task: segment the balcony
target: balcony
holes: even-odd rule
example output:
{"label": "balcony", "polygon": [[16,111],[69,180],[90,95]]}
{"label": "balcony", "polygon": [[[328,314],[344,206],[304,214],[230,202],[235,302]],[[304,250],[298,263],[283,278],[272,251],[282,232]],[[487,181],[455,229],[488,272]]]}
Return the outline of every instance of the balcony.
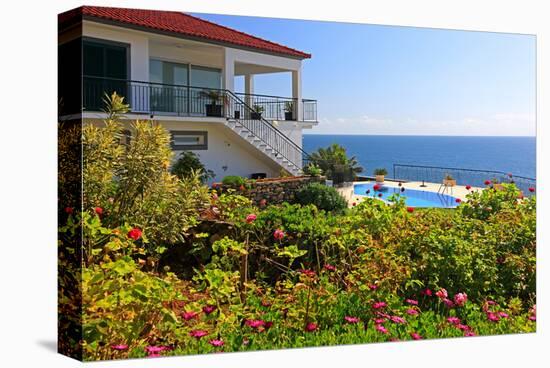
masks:
{"label": "balcony", "polygon": [[[276,96],[236,93],[222,89],[213,89],[181,85],[175,85],[108,78],[85,76],[83,82],[83,111],[102,111],[104,94],[110,94],[115,91],[120,95],[125,96],[125,100],[130,106],[130,112],[166,116],[216,117],[236,119],[277,120],[285,120],[311,122],[317,122],[317,100],[301,99],[302,109],[297,108],[298,99]],[[302,116],[296,117],[298,110],[302,111]]]}

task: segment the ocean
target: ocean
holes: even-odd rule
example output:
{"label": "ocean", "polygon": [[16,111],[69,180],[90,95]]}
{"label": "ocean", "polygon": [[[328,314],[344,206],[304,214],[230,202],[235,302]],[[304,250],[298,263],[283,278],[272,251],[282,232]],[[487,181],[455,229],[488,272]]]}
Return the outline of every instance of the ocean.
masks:
{"label": "ocean", "polygon": [[530,178],[536,178],[536,137],[477,137],[455,136],[392,136],[370,135],[303,135],[303,149],[309,153],[314,151],[321,147],[326,147],[333,143],[337,143],[345,147],[349,155],[355,156],[361,165],[365,169],[362,175],[372,175],[374,168],[386,168],[391,178],[394,164],[403,164],[500,171]]}

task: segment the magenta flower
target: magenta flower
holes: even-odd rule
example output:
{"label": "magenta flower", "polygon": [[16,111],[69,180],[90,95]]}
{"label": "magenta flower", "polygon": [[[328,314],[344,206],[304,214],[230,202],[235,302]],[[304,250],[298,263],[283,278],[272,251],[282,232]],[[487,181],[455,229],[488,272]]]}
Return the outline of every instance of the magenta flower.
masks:
{"label": "magenta flower", "polygon": [[420,292],[421,294],[422,295],[427,296],[431,296],[433,295],[431,290],[428,288],[425,289]]}
{"label": "magenta flower", "polygon": [[375,284],[370,284],[369,287],[369,289],[374,291],[375,290],[379,287]]}
{"label": "magenta flower", "polygon": [[449,308],[453,308],[455,306],[452,300],[448,299],[449,298],[445,298],[442,300],[445,305]]}
{"label": "magenta flower", "polygon": [[385,322],[387,320],[383,318],[376,318],[378,319],[374,319],[375,324],[381,324]]}
{"label": "magenta flower", "polygon": [[458,323],[457,325],[456,323],[456,328],[457,328],[463,331],[467,331],[471,330],[470,326],[464,324]]}
{"label": "magenta flower", "polygon": [[276,231],[275,229],[274,235],[273,233],[274,238],[278,240],[282,240],[285,236],[285,234],[282,230],[278,229]]}
{"label": "magenta flower", "polygon": [[215,347],[220,347],[224,345],[224,341],[223,341],[219,339],[214,339],[209,341],[209,344]]}
{"label": "magenta flower", "polygon": [[198,313],[193,311],[187,311],[182,313],[182,316],[184,320],[188,321],[194,318],[198,315]]}
{"label": "magenta flower", "polygon": [[336,267],[334,266],[329,264],[325,264],[324,267],[325,270],[332,271],[336,271]]}
{"label": "magenta flower", "polygon": [[216,306],[211,305],[207,305],[203,307],[202,310],[206,315],[209,315],[216,310]]}
{"label": "magenta flower", "polygon": [[444,299],[448,297],[448,293],[447,293],[446,289],[443,288],[441,289],[434,294],[441,299]]}
{"label": "magenta flower", "polygon": [[372,307],[375,309],[381,309],[387,306],[388,305],[384,302],[380,301],[381,302],[375,302]]}
{"label": "magenta flower", "polygon": [[470,331],[466,331],[464,334],[465,337],[469,337],[476,336],[476,335],[473,331],[469,330]]}
{"label": "magenta flower", "polygon": [[532,321],[536,321],[536,315],[531,315],[527,318]]}
{"label": "magenta flower", "polygon": [[250,224],[251,223],[255,221],[257,217],[255,214],[250,214],[246,216],[246,222]]}
{"label": "magenta flower", "polygon": [[410,335],[414,340],[421,340],[422,338],[419,334],[415,332],[411,332]]}
{"label": "magenta flower", "polygon": [[165,346],[148,346],[144,348],[150,357],[154,355],[159,356],[159,353],[169,349]]}
{"label": "magenta flower", "polygon": [[114,345],[111,345],[111,347],[114,351],[115,350],[121,351],[126,350],[128,349],[128,345],[124,344],[118,344]]}
{"label": "magenta flower", "polygon": [[208,335],[208,332],[204,330],[193,330],[188,334],[192,337],[194,337],[198,340],[203,337]]}
{"label": "magenta flower", "polygon": [[316,323],[310,322],[306,324],[305,331],[308,332],[315,332],[313,331],[317,330],[318,326]]}
{"label": "magenta flower", "polygon": [[454,302],[457,306],[461,307],[464,306],[467,301],[467,294],[465,293],[456,293],[454,297]]}
{"label": "magenta flower", "polygon": [[492,312],[488,312],[487,315],[488,320],[494,322],[498,322],[500,320],[500,316],[499,315]]}
{"label": "magenta flower", "polygon": [[347,323],[351,324],[355,324],[361,321],[360,320],[358,317],[346,316],[345,315],[344,319]]}
{"label": "magenta flower", "polygon": [[246,320],[245,323],[248,326],[252,328],[257,329],[261,327],[265,326],[265,321],[261,320]]}
{"label": "magenta flower", "polygon": [[388,332],[388,331],[383,325],[379,324],[378,323],[375,327],[375,329],[379,332],[384,333],[382,334],[387,334]]}
{"label": "magenta flower", "polygon": [[416,305],[414,306],[418,305],[418,301],[413,299],[406,299],[405,301],[406,303],[412,305]]}
{"label": "magenta flower", "polygon": [[393,322],[399,324],[405,324],[406,322],[407,321],[403,318],[399,316],[391,316],[390,319]]}
{"label": "magenta flower", "polygon": [[447,322],[448,322],[455,325],[460,324],[461,320],[457,317],[452,316],[447,318]]}
{"label": "magenta flower", "polygon": [[406,310],[406,313],[409,315],[417,315],[420,313],[415,309],[410,308]]}
{"label": "magenta flower", "polygon": [[502,318],[506,319],[510,317],[509,316],[507,313],[501,311],[497,313],[499,314],[498,315]]}

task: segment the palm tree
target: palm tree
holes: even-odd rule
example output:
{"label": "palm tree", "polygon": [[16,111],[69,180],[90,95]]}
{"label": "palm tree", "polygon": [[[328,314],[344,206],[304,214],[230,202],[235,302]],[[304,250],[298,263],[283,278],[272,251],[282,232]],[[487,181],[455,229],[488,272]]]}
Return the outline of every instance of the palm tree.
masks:
{"label": "palm tree", "polygon": [[326,148],[319,148],[317,152],[312,153],[309,158],[312,164],[317,165],[327,177],[328,179],[333,180],[334,184],[339,184],[345,181],[353,180],[356,176],[356,174],[360,173],[364,170],[359,164],[355,156],[348,157],[346,153],[346,149],[335,143]]}

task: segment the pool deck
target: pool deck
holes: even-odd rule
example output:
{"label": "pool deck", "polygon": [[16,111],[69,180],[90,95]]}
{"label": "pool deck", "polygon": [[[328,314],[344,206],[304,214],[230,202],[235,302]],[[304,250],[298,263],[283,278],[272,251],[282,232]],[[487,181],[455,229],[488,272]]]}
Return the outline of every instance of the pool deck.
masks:
{"label": "pool deck", "polygon": [[[374,183],[374,181],[361,181],[359,182],[354,182],[344,186],[336,188],[339,193],[347,200],[349,208],[354,204],[352,203],[358,203],[367,196],[353,194],[354,184]],[[422,182],[416,182],[404,182],[400,185],[406,189],[413,189],[433,192],[437,192],[440,188],[441,184],[437,183],[424,182],[425,187],[421,187]],[[469,192],[483,190],[483,188],[473,187],[468,191],[465,186],[457,185],[447,189],[444,193],[460,199],[464,201],[466,200],[466,196]],[[395,181],[385,181],[382,185],[389,187],[399,187],[399,183]]]}

